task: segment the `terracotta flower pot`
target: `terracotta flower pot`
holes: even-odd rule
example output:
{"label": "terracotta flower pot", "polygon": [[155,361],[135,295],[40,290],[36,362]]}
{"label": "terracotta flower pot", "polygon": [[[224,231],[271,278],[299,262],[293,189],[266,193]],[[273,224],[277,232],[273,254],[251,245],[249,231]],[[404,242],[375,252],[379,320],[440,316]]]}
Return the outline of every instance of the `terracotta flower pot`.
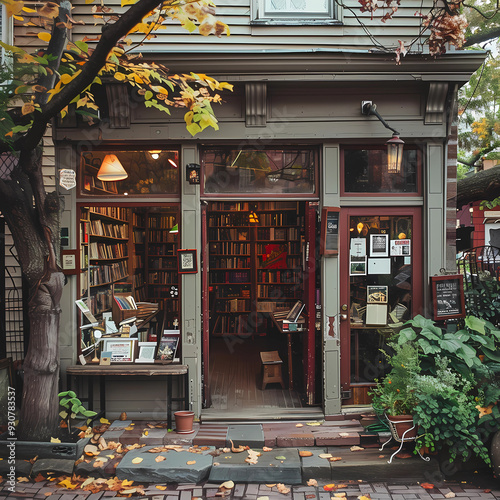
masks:
{"label": "terracotta flower pot", "polygon": [[194,432],[193,426],[194,418],[194,412],[190,411],[178,411],[174,413],[175,420],[176,426],[176,432],[179,433],[185,433],[185,434]]}
{"label": "terracotta flower pot", "polygon": [[414,439],[417,435],[417,428],[414,424],[412,415],[400,415],[392,416],[386,415],[387,418],[391,424],[395,428],[398,438],[402,439],[404,434],[404,439]]}

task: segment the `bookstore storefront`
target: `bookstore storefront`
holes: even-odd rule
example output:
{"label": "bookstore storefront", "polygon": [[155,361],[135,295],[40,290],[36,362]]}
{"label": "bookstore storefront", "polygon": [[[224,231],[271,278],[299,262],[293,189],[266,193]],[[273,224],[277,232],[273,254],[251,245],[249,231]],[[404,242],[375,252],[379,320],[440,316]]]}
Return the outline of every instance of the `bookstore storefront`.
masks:
{"label": "bookstore storefront", "polygon": [[[190,139],[180,113],[166,119],[138,105],[130,108],[130,124],[118,130],[105,121],[97,128],[58,127],[55,131],[58,168],[75,168],[79,186],[70,190],[58,188],[65,202],[62,225],[69,233],[67,249],[78,257],[78,273],[69,276],[63,303],[61,342],[61,369],[82,361],[98,362],[104,339],[123,333],[144,344],[143,363],[181,363],[188,367],[189,408],[198,416],[284,418],[295,415],[338,415],[343,405],[368,404],[367,390],[384,371],[379,349],[384,348],[392,324],[425,311],[429,301],[428,278],[446,266],[446,152],[449,129],[444,105],[447,94],[442,94],[442,118],[430,125],[424,124],[429,85],[421,82],[370,84],[370,91],[387,118],[396,125],[405,141],[401,164],[395,169],[387,160],[387,132],[379,122],[360,115],[359,104],[367,95],[366,87],[311,82],[311,101],[304,102],[302,86],[277,82],[247,84],[267,87],[266,119],[257,130],[248,124],[253,93],[246,95],[246,85],[238,85],[218,112],[220,130],[203,132],[203,138]],[[118,377],[107,380],[107,416],[114,419],[124,410],[130,418],[165,418],[164,387],[159,381]],[[126,175],[120,179],[98,174],[113,154]],[[97,335],[74,303],[81,298],[99,323]],[[336,110],[325,114],[314,105],[312,96],[322,94],[322,108]]]}

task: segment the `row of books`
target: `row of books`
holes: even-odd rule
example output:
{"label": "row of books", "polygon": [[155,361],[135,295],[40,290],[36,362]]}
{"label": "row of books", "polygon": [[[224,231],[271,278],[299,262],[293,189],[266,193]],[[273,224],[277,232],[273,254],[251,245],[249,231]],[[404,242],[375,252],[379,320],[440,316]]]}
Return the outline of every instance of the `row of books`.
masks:
{"label": "row of books", "polygon": [[177,273],[157,271],[153,272],[149,272],[148,277],[148,283],[153,284],[177,284],[178,280]]}
{"label": "row of books", "polygon": [[133,257],[133,265],[135,269],[142,269],[144,266],[144,256],[141,254],[134,254]]}
{"label": "row of books", "polygon": [[210,284],[225,283],[229,284],[232,283],[250,283],[250,271],[211,271],[209,274],[209,280]]}
{"label": "row of books", "polygon": [[153,230],[149,230],[147,234],[147,241],[154,243],[175,243],[177,234],[155,229]]}
{"label": "row of books", "polygon": [[211,254],[224,254],[246,255],[250,255],[250,244],[248,243],[233,242],[227,241],[217,243],[211,242],[209,246],[209,250]]}
{"label": "row of books", "polygon": [[287,269],[285,270],[258,270],[257,275],[257,281],[264,283],[296,283],[300,281],[302,277],[302,273],[301,270],[291,269]]}
{"label": "row of books", "polygon": [[148,221],[147,227],[151,229],[171,229],[176,223],[176,219],[177,219],[176,215],[163,215],[159,216],[149,216]]}
{"label": "row of books", "polygon": [[133,296],[131,295],[127,296],[123,295],[114,295],[114,299],[116,302],[120,310],[135,310],[137,309],[137,305]]}
{"label": "row of books", "polygon": [[100,207],[93,207],[90,209],[90,213],[94,213],[121,220],[127,222],[129,217],[130,210],[129,208],[112,206],[102,206]]}
{"label": "row of books", "polygon": [[149,263],[149,268],[152,269],[176,269],[177,267],[177,263],[176,259],[172,259],[172,257],[157,257]]}
{"label": "row of books", "polygon": [[105,259],[122,258],[127,257],[128,253],[127,245],[123,243],[119,243],[113,244],[98,242],[93,242],[89,244],[90,259],[96,260],[97,259]]}
{"label": "row of books", "polygon": [[98,219],[90,221],[91,236],[104,236],[111,237],[115,238],[128,239],[128,224],[118,224],[108,223]]}
{"label": "row of books", "polygon": [[236,241],[234,240],[243,241],[248,240],[249,234],[248,229],[234,228],[212,228],[208,230],[208,236],[210,240]]}
{"label": "row of books", "polygon": [[300,234],[299,229],[296,227],[283,228],[275,227],[277,228],[272,227],[270,228],[258,228],[257,233],[257,240],[268,240],[272,241],[277,240],[297,240]]}
{"label": "row of books", "polygon": [[216,320],[212,333],[214,336],[233,335],[245,335],[251,333],[253,330],[253,328],[249,328],[248,323],[248,315],[244,313],[243,314],[233,315],[219,315]]}
{"label": "row of books", "polygon": [[235,297],[246,298],[250,298],[250,291],[249,284],[245,284],[241,285],[234,285],[222,287],[216,287],[216,298],[231,298]]}
{"label": "row of books", "polygon": [[114,282],[124,278],[128,275],[128,271],[126,262],[120,262],[107,265],[94,265],[89,267],[88,274],[89,282],[90,286],[94,286]]}
{"label": "row of books", "polygon": [[164,244],[156,245],[158,244],[156,244],[148,249],[148,251],[149,257],[162,256],[172,256],[176,255],[176,250],[175,245],[162,243]]}
{"label": "row of books", "polygon": [[209,261],[210,267],[211,270],[216,269],[236,269],[251,268],[250,257],[211,257]]}
{"label": "row of books", "polygon": [[[299,210],[299,202],[293,201],[282,201],[276,202],[272,201],[270,202],[265,202],[259,203],[259,210],[295,210],[297,213]],[[212,210],[221,211],[246,211],[250,210],[248,202],[212,202],[211,206]]]}
{"label": "row of books", "polygon": [[257,284],[257,298],[273,299],[277,299],[281,300],[286,299],[294,300],[298,299],[301,291],[300,284],[299,282],[297,285],[281,285],[278,287],[274,284],[265,285],[261,284]]}
{"label": "row of books", "polygon": [[144,243],[144,234],[145,234],[144,230],[136,229],[134,229],[133,232],[133,242],[136,244],[140,244]]}
{"label": "row of books", "polygon": [[101,314],[102,312],[111,310],[113,296],[110,292],[106,290],[107,291],[98,291],[92,294],[88,299],[87,303],[91,311],[96,315]]}
{"label": "row of books", "polygon": [[243,228],[247,228],[248,226],[252,225],[250,222],[249,213],[234,212],[232,213],[226,213],[214,215],[209,213],[208,220],[208,227],[223,227],[232,226],[230,227],[238,226]]}

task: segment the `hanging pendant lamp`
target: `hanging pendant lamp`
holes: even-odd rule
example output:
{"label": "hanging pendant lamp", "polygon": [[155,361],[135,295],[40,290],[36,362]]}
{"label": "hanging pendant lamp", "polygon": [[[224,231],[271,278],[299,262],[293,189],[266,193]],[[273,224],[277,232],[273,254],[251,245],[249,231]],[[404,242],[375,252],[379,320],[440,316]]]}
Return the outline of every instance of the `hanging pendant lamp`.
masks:
{"label": "hanging pendant lamp", "polygon": [[97,178],[102,181],[118,181],[126,179],[128,175],[116,155],[112,154],[107,154],[104,158],[101,165],[97,175]]}

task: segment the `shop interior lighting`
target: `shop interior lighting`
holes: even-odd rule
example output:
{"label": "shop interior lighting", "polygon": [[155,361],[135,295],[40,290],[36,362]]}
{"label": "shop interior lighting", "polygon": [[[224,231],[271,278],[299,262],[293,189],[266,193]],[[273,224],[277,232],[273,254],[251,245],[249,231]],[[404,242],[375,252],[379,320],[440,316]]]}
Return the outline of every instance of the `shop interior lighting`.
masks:
{"label": "shop interior lighting", "polygon": [[404,141],[400,139],[400,133],[389,125],[387,123],[381,116],[376,109],[376,105],[371,101],[362,101],[361,106],[362,114],[368,116],[372,115],[376,116],[385,127],[393,132],[393,136],[387,143],[388,173],[400,173],[401,171],[402,158],[403,154]]}
{"label": "shop interior lighting", "polygon": [[104,158],[101,165],[97,175],[97,178],[102,181],[118,181],[126,179],[128,175],[124,168],[119,160],[116,155],[112,154],[107,154]]}

